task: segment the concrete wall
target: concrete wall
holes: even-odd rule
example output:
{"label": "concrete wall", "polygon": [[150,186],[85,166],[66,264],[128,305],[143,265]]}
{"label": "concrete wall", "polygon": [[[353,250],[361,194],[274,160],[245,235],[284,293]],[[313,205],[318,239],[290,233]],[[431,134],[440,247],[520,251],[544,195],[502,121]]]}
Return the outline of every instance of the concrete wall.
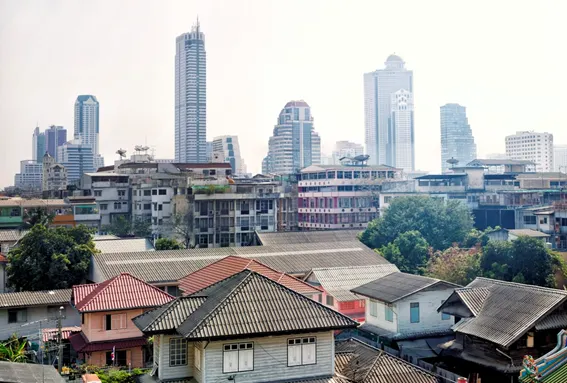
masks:
{"label": "concrete wall", "polygon": [[398,333],[398,320],[397,309],[395,303],[392,307],[394,312],[393,317],[393,322],[390,322],[385,319],[385,312],[386,304],[379,301],[373,300],[371,301],[376,302],[377,308],[377,316],[372,316],[370,313],[371,300],[366,298],[366,312],[365,317],[368,324],[384,329],[393,333]]}
{"label": "concrete wall", "polygon": [[[441,290],[423,291],[412,295],[398,302],[396,306],[396,311],[394,315],[398,317],[398,331],[401,333],[410,333],[426,331],[435,331],[448,330],[454,323],[453,317],[447,320],[442,320],[442,314],[437,312],[437,310],[444,300],[450,296],[454,290],[453,288],[447,288]],[[410,318],[410,303],[418,302],[420,311],[420,319],[419,323],[411,323]]]}
{"label": "concrete wall", "polygon": [[[82,330],[90,342],[141,337],[143,336],[142,332],[136,327],[131,319],[141,314],[145,311],[141,309],[136,309],[134,310],[113,311],[107,312],[85,313],[84,323],[82,326]],[[126,314],[126,328],[113,330],[105,330],[105,316],[108,314]]]}
{"label": "concrete wall", "polygon": [[[51,319],[48,321],[41,323],[41,328],[54,328],[58,325],[53,314],[48,314],[48,305],[44,306],[39,306],[27,307],[27,318],[26,322],[18,323],[8,323],[8,309],[0,309],[0,340],[8,339],[14,332],[22,336],[33,335],[37,337],[40,327],[39,321],[45,319]],[[79,313],[72,307],[68,304],[63,304],[65,308],[65,317],[62,321],[62,326],[81,326],[81,318]],[[53,307],[59,307],[61,304],[57,304]],[[29,325],[21,326],[26,323]]]}

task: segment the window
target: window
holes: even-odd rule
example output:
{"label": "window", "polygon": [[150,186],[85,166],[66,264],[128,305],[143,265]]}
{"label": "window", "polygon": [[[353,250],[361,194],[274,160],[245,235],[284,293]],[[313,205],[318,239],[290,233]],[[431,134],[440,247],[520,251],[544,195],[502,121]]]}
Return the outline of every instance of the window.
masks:
{"label": "window", "polygon": [[100,190],[94,190],[94,196],[96,197],[100,197],[102,195],[102,191]]}
{"label": "window", "polygon": [[253,343],[237,343],[233,344],[225,344],[223,347],[223,373],[239,372],[244,371],[252,371],[254,367],[253,358],[254,360],[254,354],[253,352],[254,348]]}
{"label": "window", "polygon": [[392,197],[393,196],[384,196],[384,203],[387,204],[391,203]]}
{"label": "window", "polygon": [[116,353],[115,359],[113,362],[112,357],[112,351],[110,351],[106,352],[106,365],[109,366],[115,365],[116,366],[126,366],[127,364],[127,351],[125,350],[117,350]]}
{"label": "window", "polygon": [[369,309],[369,314],[374,317],[377,317],[377,302],[372,300],[370,300]]}
{"label": "window", "polygon": [[167,193],[166,189],[159,189],[159,195],[166,195]]}
{"label": "window", "polygon": [[127,326],[127,319],[126,314],[110,314],[104,316],[104,329],[108,331],[110,330],[125,329]]}
{"label": "window", "polygon": [[201,369],[201,351],[199,348],[195,347],[194,348],[194,365],[196,369],[200,371]]}
{"label": "window", "polygon": [[114,202],[114,209],[117,210],[121,209],[121,203],[119,202]]}
{"label": "window", "polygon": [[152,191],[152,195],[157,195],[157,189],[153,189]]}
{"label": "window", "polygon": [[316,337],[307,337],[303,338],[288,339],[288,366],[292,366],[307,365],[316,364]]}
{"label": "window", "polygon": [[158,206],[158,211],[162,211],[163,210],[163,206],[164,205],[160,204]]}
{"label": "window", "polygon": [[326,297],[326,304],[329,306],[333,306],[334,304],[334,298],[332,296],[328,295]]}
{"label": "window", "polygon": [[151,190],[144,190],[143,193],[144,196],[151,196]]}
{"label": "window", "polygon": [[[442,320],[449,320],[451,319],[451,315],[450,315],[443,313],[441,315]],[[444,300],[442,300],[441,303],[442,304],[446,301]]]}
{"label": "window", "polygon": [[169,364],[171,367],[176,366],[187,365],[187,340],[183,338],[170,338],[169,360]]}
{"label": "window", "polygon": [[125,196],[126,191],[124,190],[118,190],[118,196]]}
{"label": "window", "polygon": [[151,205],[149,202],[148,204],[144,204],[143,207],[144,210],[151,210]]}
{"label": "window", "polygon": [[11,310],[8,310],[8,323],[18,323],[27,322],[27,309],[15,309]]}
{"label": "window", "polygon": [[100,204],[99,206],[100,210],[106,210],[108,209],[108,205],[106,204]]}
{"label": "window", "polygon": [[391,305],[386,304],[385,307],[385,320],[391,322],[393,322],[393,309]]}
{"label": "window", "polygon": [[410,303],[410,322],[413,323],[419,323],[420,320],[419,303]]}

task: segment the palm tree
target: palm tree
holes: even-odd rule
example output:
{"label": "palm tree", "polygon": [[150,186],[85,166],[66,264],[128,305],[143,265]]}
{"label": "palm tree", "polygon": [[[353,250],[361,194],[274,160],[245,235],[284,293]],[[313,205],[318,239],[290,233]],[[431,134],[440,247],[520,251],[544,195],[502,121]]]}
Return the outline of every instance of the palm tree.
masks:
{"label": "palm tree", "polygon": [[23,363],[27,363],[26,349],[27,341],[24,339],[20,339],[13,335],[8,341],[4,342],[0,342],[0,360],[5,361]]}

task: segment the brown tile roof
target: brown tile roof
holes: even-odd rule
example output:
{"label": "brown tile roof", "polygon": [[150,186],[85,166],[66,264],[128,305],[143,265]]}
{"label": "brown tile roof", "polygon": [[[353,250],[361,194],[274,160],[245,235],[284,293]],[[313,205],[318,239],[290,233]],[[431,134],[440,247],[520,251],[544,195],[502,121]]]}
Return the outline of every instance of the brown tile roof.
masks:
{"label": "brown tile roof", "polygon": [[72,291],[71,289],[59,289],[61,290],[41,291],[37,291],[17,292],[0,294],[0,308],[21,307],[45,305],[50,305],[65,304],[70,302]]}
{"label": "brown tile roof", "polygon": [[73,296],[74,304],[78,311],[82,313],[86,312],[105,311],[139,308],[155,307],[171,301],[174,297],[166,293],[158,288],[143,281],[127,273],[121,273],[121,274],[104,282],[97,284],[86,284],[73,286]]}
{"label": "brown tile roof", "polygon": [[191,296],[179,298],[158,308],[149,311],[133,319],[136,326],[145,333],[177,333],[189,339],[224,339],[285,333],[298,333],[321,330],[352,328],[358,326],[355,321],[260,274],[246,269]]}
{"label": "brown tile roof", "polygon": [[244,270],[251,270],[263,275],[293,290],[302,294],[316,294],[322,291],[309,284],[294,277],[271,268],[256,260],[234,256],[228,256],[205,267],[179,280],[179,288],[183,291],[183,295],[190,295],[209,286]]}

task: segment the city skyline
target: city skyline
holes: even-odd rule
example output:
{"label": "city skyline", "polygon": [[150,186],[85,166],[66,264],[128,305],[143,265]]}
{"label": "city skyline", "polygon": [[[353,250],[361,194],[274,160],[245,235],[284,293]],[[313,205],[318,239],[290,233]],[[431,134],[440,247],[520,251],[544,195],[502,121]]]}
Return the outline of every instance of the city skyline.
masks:
{"label": "city skyline", "polygon": [[[241,140],[241,150],[251,173],[258,173],[273,126],[273,117],[288,99],[305,99],[316,110],[318,131],[322,138],[323,152],[330,153],[334,142],[341,140],[364,142],[362,74],[380,68],[385,57],[395,52],[416,72],[416,169],[440,171],[439,106],[452,102],[467,105],[469,122],[474,127],[479,154],[504,151],[504,137],[518,130],[549,131],[557,144],[567,143],[567,118],[561,111],[561,93],[565,80],[561,75],[566,59],[555,49],[566,29],[559,21],[557,6],[541,4],[536,7],[516,6],[517,17],[507,20],[506,32],[501,31],[501,19],[508,9],[505,3],[496,5],[487,16],[488,1],[466,8],[472,18],[483,21],[483,33],[476,33],[476,22],[451,17],[452,3],[429,5],[411,3],[408,27],[376,46],[375,38],[396,28],[395,19],[373,24],[371,14],[379,8],[396,14],[402,5],[378,5],[370,2],[346,7],[339,2],[305,4],[292,2],[282,10],[276,3],[250,2],[220,6],[202,2],[175,2],[163,7],[148,2],[136,7],[136,17],[122,20],[132,3],[119,4],[102,29],[101,16],[110,13],[104,3],[93,4],[87,17],[81,5],[63,1],[41,3],[23,1],[15,3],[3,2],[0,6],[0,20],[5,27],[0,33],[0,126],[7,132],[2,149],[8,157],[0,169],[0,186],[9,186],[21,160],[32,158],[29,138],[37,121],[41,127],[52,121],[67,127],[74,125],[69,109],[77,94],[95,94],[105,106],[101,110],[101,152],[111,164],[119,147],[131,147],[146,140],[162,158],[173,157],[173,77],[174,37],[187,31],[198,14],[207,35],[208,72],[207,139],[224,134],[238,135]],[[518,88],[517,79],[533,68],[534,57],[544,57],[546,69],[537,80]],[[54,21],[40,31],[30,30],[28,26],[47,17]],[[335,48],[338,43],[351,45],[348,57],[337,57]],[[350,31],[336,41],[328,38],[339,26]],[[524,21],[537,16],[540,27],[526,29]],[[139,37],[134,41],[127,36],[135,29]],[[34,57],[47,57],[39,67]],[[81,49],[82,41],[88,41],[90,49]],[[550,94],[545,104],[538,94]],[[293,11],[297,6],[304,10],[299,16]],[[317,20],[317,28],[310,26],[313,17]],[[546,115],[535,112],[544,108]],[[250,8],[258,14],[249,15]],[[118,41],[130,41],[126,46]]]}

